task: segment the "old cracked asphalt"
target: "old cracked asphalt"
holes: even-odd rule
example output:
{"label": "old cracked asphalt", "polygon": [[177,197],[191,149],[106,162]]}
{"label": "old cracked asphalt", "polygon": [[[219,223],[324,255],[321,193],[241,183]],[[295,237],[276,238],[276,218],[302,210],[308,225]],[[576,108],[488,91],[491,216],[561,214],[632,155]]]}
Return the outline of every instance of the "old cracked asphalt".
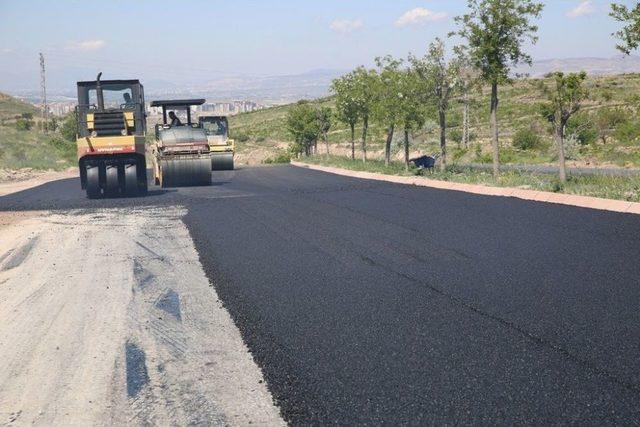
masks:
{"label": "old cracked asphalt", "polygon": [[96,209],[113,207],[182,206],[188,210],[185,220],[207,274],[241,332],[286,420],[294,424],[444,424],[538,424],[561,423],[598,424],[640,424],[640,216],[353,179],[283,165],[215,173],[213,187],[153,191],[146,198],[87,201],[76,179],[57,181],[0,198],[0,211]]}

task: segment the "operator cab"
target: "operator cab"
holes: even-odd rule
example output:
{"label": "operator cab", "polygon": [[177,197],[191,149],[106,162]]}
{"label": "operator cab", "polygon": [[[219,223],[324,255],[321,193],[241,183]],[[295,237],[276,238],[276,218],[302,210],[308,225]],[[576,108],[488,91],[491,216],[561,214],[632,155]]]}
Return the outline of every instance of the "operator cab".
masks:
{"label": "operator cab", "polygon": [[120,136],[133,135],[144,136],[146,128],[146,121],[143,85],[137,80],[109,80],[101,81],[99,74],[96,81],[83,81],[77,83],[78,98],[77,115],[79,137]]}

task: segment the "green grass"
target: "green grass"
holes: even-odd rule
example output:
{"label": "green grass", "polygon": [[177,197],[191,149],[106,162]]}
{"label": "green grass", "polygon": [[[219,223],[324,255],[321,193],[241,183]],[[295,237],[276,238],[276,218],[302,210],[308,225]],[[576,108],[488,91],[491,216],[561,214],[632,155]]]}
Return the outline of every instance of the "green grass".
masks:
{"label": "green grass", "polygon": [[[551,80],[539,79],[524,79],[500,87],[499,125],[501,142],[501,161],[505,163],[552,164],[556,159],[556,151],[551,128],[538,111],[545,98],[540,88],[541,84],[551,84]],[[640,74],[621,75],[589,78],[587,82],[591,98],[584,104],[583,112],[593,117],[599,109],[617,106],[626,110],[631,120],[640,120],[640,85]],[[286,129],[286,116],[291,105],[286,105],[234,116],[229,121],[234,138],[242,144],[269,149],[276,142],[292,142],[291,138]],[[454,141],[448,140],[449,153],[456,154],[457,163],[491,162],[489,118],[489,95],[488,88],[473,94],[470,121],[472,134],[475,138],[467,150],[460,150]],[[617,141],[611,137],[606,145],[600,141],[578,148],[570,160],[586,165],[607,165],[625,167],[640,167],[640,134],[634,139]],[[427,121],[426,127],[412,137],[412,151],[426,154],[434,154],[439,152],[437,125],[434,117]],[[539,148],[528,150],[519,150],[511,145],[512,136],[521,128],[533,128],[540,136],[542,141]],[[372,155],[381,157],[385,138],[384,129],[374,121],[370,126],[368,148]],[[346,150],[350,134],[347,125],[335,122],[329,134],[329,141],[332,147]],[[448,132],[460,131],[462,106],[456,100],[448,117]],[[333,107],[333,97],[313,101],[316,105]],[[400,152],[400,141],[395,141],[394,148],[396,154]],[[357,139],[361,134],[361,129],[357,128]]]}
{"label": "green grass", "polygon": [[371,160],[364,163],[360,160],[353,160],[339,156],[315,156],[301,159],[306,163],[330,166],[359,171],[373,172],[391,175],[410,176],[422,175],[426,178],[445,181],[503,187],[515,187],[543,191],[556,192],[636,202],[640,202],[640,176],[627,177],[597,176],[570,176],[566,184],[562,185],[555,174],[543,174],[512,171],[505,171],[501,173],[498,179],[494,179],[491,173],[453,166],[444,172],[437,170],[432,172],[411,168],[407,172],[404,163],[395,161],[388,166],[379,160]]}
{"label": "green grass", "polygon": [[39,112],[35,107],[8,96],[0,93],[0,168],[9,169],[29,168],[45,170],[49,169],[62,170],[75,165],[76,155],[75,143],[66,141],[56,132],[45,134],[36,129],[20,131],[15,128],[15,116],[24,113],[31,113],[37,119]]}

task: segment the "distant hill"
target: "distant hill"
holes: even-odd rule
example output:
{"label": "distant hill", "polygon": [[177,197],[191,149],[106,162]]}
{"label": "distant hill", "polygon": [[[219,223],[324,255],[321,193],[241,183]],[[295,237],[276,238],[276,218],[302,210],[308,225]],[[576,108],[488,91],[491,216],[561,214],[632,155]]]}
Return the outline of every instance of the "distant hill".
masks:
{"label": "distant hill", "polygon": [[12,118],[16,115],[24,113],[32,113],[35,117],[40,111],[36,107],[32,105],[19,100],[6,94],[0,92],[0,118]]}
{"label": "distant hill", "polygon": [[631,55],[633,56],[617,56],[609,58],[586,57],[580,58],[555,59],[541,60],[534,61],[532,67],[524,66],[519,67],[516,71],[518,73],[527,74],[533,77],[541,77],[551,72],[557,71],[570,72],[586,71],[589,75],[614,75],[640,72],[640,57]]}

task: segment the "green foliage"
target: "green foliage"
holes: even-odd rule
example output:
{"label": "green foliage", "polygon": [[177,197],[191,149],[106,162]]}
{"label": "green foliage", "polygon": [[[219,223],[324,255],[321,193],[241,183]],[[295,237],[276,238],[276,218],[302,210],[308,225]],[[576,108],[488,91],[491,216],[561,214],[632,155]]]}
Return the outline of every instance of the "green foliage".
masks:
{"label": "green foliage", "polygon": [[267,158],[263,163],[268,164],[281,164],[290,163],[291,159],[291,154],[287,152],[285,153],[281,153],[277,155],[274,157]]}
{"label": "green foliage", "polygon": [[353,128],[360,118],[361,109],[360,105],[360,101],[357,96],[357,85],[358,85],[356,73],[352,72],[332,81],[331,91],[335,94],[335,100],[337,115],[337,119],[343,122]]}
{"label": "green foliage", "polygon": [[539,147],[541,143],[541,139],[539,135],[530,128],[522,128],[517,131],[513,136],[512,145],[516,148],[523,150],[530,150],[535,149]]}
{"label": "green foliage", "polygon": [[71,142],[75,142],[76,140],[77,125],[75,113],[71,113],[64,118],[61,126],[60,127],[60,133],[64,139]]}
{"label": "green foliage", "polygon": [[621,108],[617,107],[615,108],[604,108],[599,110],[596,114],[596,125],[599,136],[604,144],[607,142],[607,137],[618,127],[628,122],[630,119],[629,113]]}
{"label": "green foliage", "polygon": [[449,138],[456,143],[459,144],[462,142],[462,131],[458,129],[452,129],[448,131]]}
{"label": "green foliage", "polygon": [[577,142],[581,145],[586,145],[591,144],[597,141],[599,136],[598,129],[589,114],[576,114],[568,120],[565,131],[565,135],[576,138]]}
{"label": "green foliage", "polygon": [[640,123],[636,120],[630,120],[618,125],[613,135],[616,140],[623,145],[627,145],[636,143],[640,137]]}
{"label": "green foliage", "polygon": [[531,63],[531,57],[523,51],[523,47],[527,41],[533,43],[537,41],[536,34],[538,27],[530,23],[530,19],[539,17],[544,5],[531,0],[468,0],[469,11],[467,14],[454,18],[460,29],[455,33],[467,41],[470,57],[475,66],[481,71],[483,79],[488,82],[499,83],[508,80],[511,67],[520,63]]}
{"label": "green foliage", "polygon": [[33,121],[26,118],[21,117],[17,119],[16,120],[16,129],[20,131],[26,131],[31,130],[32,126],[33,127],[34,123]]}
{"label": "green foliage", "polygon": [[640,2],[631,8],[626,5],[612,2],[610,16],[614,18],[615,20],[624,24],[622,29],[615,33],[615,35],[621,42],[615,47],[622,52],[628,55],[633,51],[637,49],[640,42]]}
{"label": "green foliage", "polygon": [[311,153],[311,148],[317,141],[322,133],[319,120],[318,110],[307,101],[299,101],[295,107],[291,108],[287,116],[287,128],[294,139],[294,143],[292,147],[293,154],[304,153],[308,155]]}

